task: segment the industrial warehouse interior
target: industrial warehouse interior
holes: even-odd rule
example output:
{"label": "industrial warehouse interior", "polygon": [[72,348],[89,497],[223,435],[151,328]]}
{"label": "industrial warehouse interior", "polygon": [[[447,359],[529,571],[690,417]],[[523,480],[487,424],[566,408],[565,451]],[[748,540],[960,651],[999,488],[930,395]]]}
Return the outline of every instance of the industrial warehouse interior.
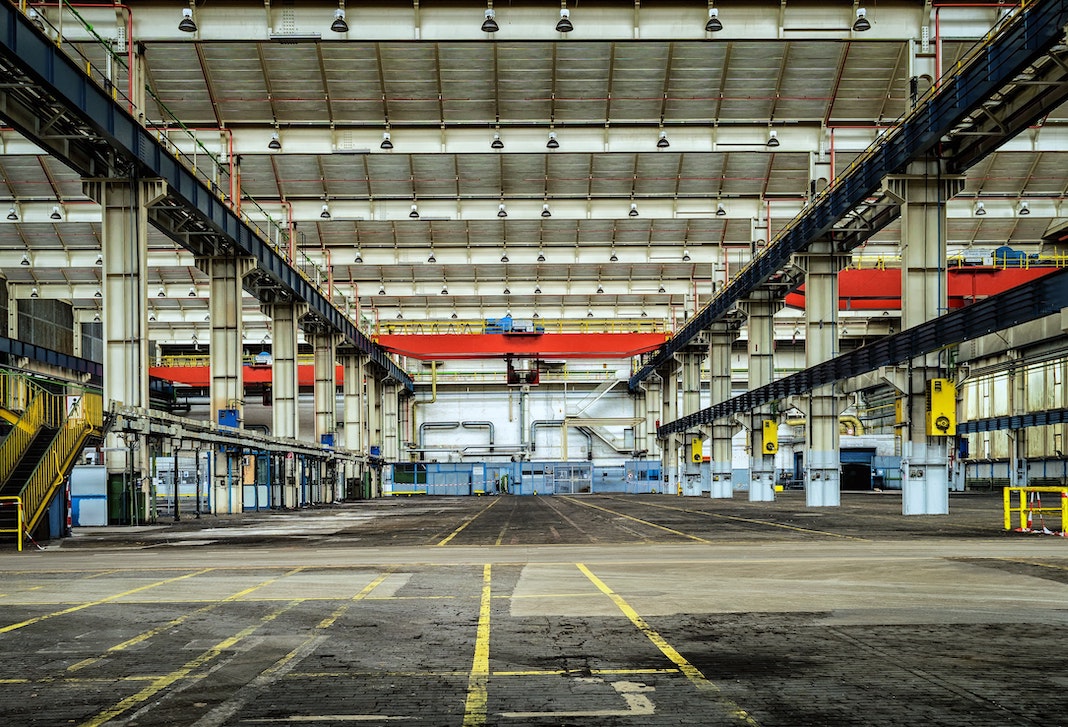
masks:
{"label": "industrial warehouse interior", "polygon": [[1,1],[0,12],[0,532],[0,715],[11,725],[591,725],[1061,725],[1068,659],[1059,647],[1068,617],[1068,209],[1068,0],[1018,2],[609,0],[126,0]]}

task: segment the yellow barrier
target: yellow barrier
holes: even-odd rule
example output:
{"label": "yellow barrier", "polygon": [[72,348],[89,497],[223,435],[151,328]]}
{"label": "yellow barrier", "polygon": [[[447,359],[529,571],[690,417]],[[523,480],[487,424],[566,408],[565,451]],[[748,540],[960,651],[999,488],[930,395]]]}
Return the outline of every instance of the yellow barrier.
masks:
{"label": "yellow barrier", "polygon": [[0,529],[0,533],[16,533],[19,553],[23,550],[23,543],[24,525],[23,510],[21,498],[17,497],[0,497],[0,507],[14,506],[16,509],[16,530],[6,529]]}
{"label": "yellow barrier", "polygon": [[[1068,519],[1068,486],[1064,487],[1004,487],[1004,530],[1012,530],[1012,517],[1014,513],[1019,513],[1019,520],[1020,524],[1017,530],[1023,532],[1032,532],[1034,515],[1038,514],[1043,520],[1043,529],[1053,530],[1044,526],[1044,514],[1060,514],[1060,529],[1058,534],[1065,535]],[[1041,506],[1041,493],[1057,493],[1057,503],[1053,506]],[[1019,504],[1016,508],[1012,506],[1012,492],[1019,493]],[[1029,497],[1033,492],[1037,497]]]}

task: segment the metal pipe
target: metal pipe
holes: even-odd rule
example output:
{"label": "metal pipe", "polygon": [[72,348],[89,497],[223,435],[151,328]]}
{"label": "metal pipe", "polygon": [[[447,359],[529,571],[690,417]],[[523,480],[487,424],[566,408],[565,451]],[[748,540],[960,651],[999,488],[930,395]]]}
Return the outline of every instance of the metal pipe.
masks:
{"label": "metal pipe", "polygon": [[[560,427],[564,424],[564,420],[534,420],[530,426],[530,450],[534,451],[536,442],[535,437],[536,429],[540,427]],[[579,426],[574,424],[568,424],[569,428],[573,429],[585,437],[587,441],[587,452],[592,452],[593,435]]]}
{"label": "metal pipe", "polygon": [[460,422],[456,421],[450,422],[425,422],[419,425],[418,438],[417,443],[418,449],[422,449],[424,445],[425,430],[430,429],[452,429],[460,427]]}
{"label": "metal pipe", "polygon": [[488,428],[489,432],[489,443],[492,447],[494,443],[494,436],[495,430],[493,422],[489,421],[465,421],[460,424],[464,428]]}

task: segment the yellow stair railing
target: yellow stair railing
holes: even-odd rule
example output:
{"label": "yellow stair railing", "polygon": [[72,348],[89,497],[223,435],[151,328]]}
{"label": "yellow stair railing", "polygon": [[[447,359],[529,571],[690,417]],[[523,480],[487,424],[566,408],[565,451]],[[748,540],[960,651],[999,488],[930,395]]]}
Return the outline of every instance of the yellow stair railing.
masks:
{"label": "yellow stair railing", "polygon": [[21,411],[12,429],[0,445],[0,485],[7,481],[43,425],[58,428],[62,422],[64,399],[37,386],[24,375],[16,372],[0,371],[0,402],[5,410],[11,413]]}
{"label": "yellow stair railing", "polygon": [[8,529],[0,529],[0,534],[16,534],[17,548],[20,553],[23,549],[24,521],[21,499],[17,497],[6,497],[0,496],[0,508],[13,507],[15,511],[14,528]]}
{"label": "yellow stair railing", "polygon": [[63,425],[20,493],[25,514],[26,531],[31,533],[40,521],[53,495],[81,451],[87,438],[92,434],[102,432],[103,422],[103,407],[101,393],[83,392],[80,398],[75,401]]}

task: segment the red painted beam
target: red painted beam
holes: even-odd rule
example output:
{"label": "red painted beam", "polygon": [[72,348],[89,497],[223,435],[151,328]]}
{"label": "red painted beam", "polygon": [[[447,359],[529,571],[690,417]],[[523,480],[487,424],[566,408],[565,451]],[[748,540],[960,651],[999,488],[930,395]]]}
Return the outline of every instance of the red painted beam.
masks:
{"label": "red painted beam", "polygon": [[540,334],[446,334],[378,335],[374,340],[389,352],[422,360],[434,360],[478,359],[511,357],[554,359],[611,358],[626,358],[651,351],[663,344],[668,337],[666,333],[544,333]]}
{"label": "red painted beam", "polygon": [[[1057,268],[1047,267],[1023,268],[997,268],[977,266],[975,267],[949,268],[947,272],[948,308],[953,309],[962,307],[977,300],[1005,291],[1053,272]],[[900,310],[901,269],[844,269],[839,274],[839,310]],[[785,301],[788,306],[801,309],[805,308],[804,285],[797,290],[787,295]]]}
{"label": "red painted beam", "polygon": [[[150,376],[166,380],[175,383],[202,388],[210,387],[210,368],[206,366],[158,366],[150,368]],[[270,385],[272,380],[272,367],[268,365],[244,365],[243,370],[243,381],[246,386],[253,384],[261,384]],[[310,365],[298,365],[298,386],[312,388],[314,384],[314,367]],[[337,382],[339,386],[343,384],[343,367],[339,365],[336,369]]]}

